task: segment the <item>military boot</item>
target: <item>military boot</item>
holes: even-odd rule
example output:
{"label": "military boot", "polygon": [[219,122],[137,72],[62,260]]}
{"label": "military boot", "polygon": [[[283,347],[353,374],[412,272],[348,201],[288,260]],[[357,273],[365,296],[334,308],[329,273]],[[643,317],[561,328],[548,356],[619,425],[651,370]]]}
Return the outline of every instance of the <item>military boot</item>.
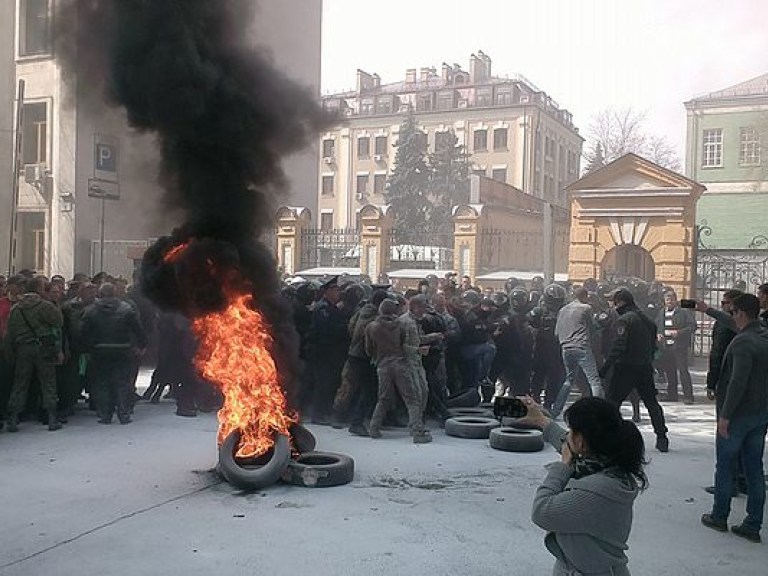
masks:
{"label": "military boot", "polygon": [[7,432],[13,433],[18,432],[19,428],[18,427],[18,414],[9,414],[6,424],[6,428]]}
{"label": "military boot", "polygon": [[62,428],[62,424],[59,422],[58,417],[56,409],[48,411],[48,431],[56,431]]}

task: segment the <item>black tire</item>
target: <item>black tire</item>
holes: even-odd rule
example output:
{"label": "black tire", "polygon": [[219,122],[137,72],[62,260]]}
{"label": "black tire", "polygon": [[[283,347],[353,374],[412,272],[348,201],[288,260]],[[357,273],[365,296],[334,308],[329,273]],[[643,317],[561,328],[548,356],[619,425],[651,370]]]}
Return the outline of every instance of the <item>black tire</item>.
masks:
{"label": "black tire", "polygon": [[473,387],[448,398],[445,403],[448,408],[473,407],[477,407],[481,400],[477,387]]}
{"label": "black tire", "polygon": [[305,453],[314,451],[316,447],[316,437],[304,426],[302,424],[296,423],[289,428],[292,444],[296,451],[300,453]]}
{"label": "black tire", "polygon": [[492,411],[481,407],[476,407],[474,408],[449,408],[448,411],[451,417],[471,417],[494,418],[494,415]]}
{"label": "black tire", "polygon": [[278,481],[289,462],[291,455],[290,444],[288,438],[281,434],[275,434],[275,446],[263,457],[253,460],[253,464],[237,463],[235,456],[241,434],[240,429],[235,429],[225,440],[219,448],[218,470],[227,482],[238,488],[245,490],[256,490],[273,485]]}
{"label": "black tire", "polygon": [[519,418],[502,417],[501,422],[502,427],[515,428],[524,430],[535,429],[539,429],[533,425],[525,423],[521,423]]}
{"label": "black tire", "polygon": [[293,485],[309,487],[329,487],[347,484],[354,479],[354,462],[352,458],[346,455],[326,452],[309,452],[300,455],[296,459],[291,461],[285,469],[281,477],[282,481]]}
{"label": "black tire", "polygon": [[503,427],[494,429],[490,433],[490,446],[495,449],[503,451],[514,452],[534,452],[541,451],[544,446],[543,434],[540,430]]}
{"label": "black tire", "polygon": [[492,418],[460,416],[461,417],[450,418],[445,421],[445,433],[450,436],[471,439],[488,439],[491,431],[500,425],[499,421]]}

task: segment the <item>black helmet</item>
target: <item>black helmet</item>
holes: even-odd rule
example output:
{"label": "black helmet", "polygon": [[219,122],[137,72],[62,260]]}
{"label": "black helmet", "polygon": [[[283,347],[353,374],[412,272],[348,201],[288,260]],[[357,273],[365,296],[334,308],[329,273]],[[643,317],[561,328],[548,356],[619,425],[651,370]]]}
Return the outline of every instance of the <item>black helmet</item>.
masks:
{"label": "black helmet", "polygon": [[512,302],[518,304],[522,304],[527,303],[529,298],[529,294],[527,290],[522,286],[518,286],[512,290],[509,297]]}
{"label": "black helmet", "polygon": [[598,286],[597,280],[594,278],[589,278],[584,281],[583,286],[588,292],[597,292]]}
{"label": "black helmet", "polygon": [[464,304],[473,307],[479,305],[481,301],[481,298],[478,292],[474,290],[465,290],[461,295],[461,299]]}
{"label": "black helmet", "polygon": [[560,304],[564,303],[567,297],[567,293],[565,289],[558,284],[553,283],[547,286],[544,290],[544,297],[545,301],[549,304]]}
{"label": "black helmet", "polygon": [[512,290],[521,285],[521,281],[515,277],[509,277],[505,282],[504,287],[507,294],[511,293]]}
{"label": "black helmet", "polygon": [[532,290],[533,289],[535,289],[539,291],[543,289],[544,287],[544,278],[541,276],[534,276],[531,281]]}
{"label": "black helmet", "polygon": [[496,292],[490,297],[496,307],[501,309],[508,307],[509,299],[506,293],[500,292]]}
{"label": "black helmet", "polygon": [[307,306],[316,300],[319,288],[318,282],[306,282],[301,284],[296,287],[296,299],[303,305]]}

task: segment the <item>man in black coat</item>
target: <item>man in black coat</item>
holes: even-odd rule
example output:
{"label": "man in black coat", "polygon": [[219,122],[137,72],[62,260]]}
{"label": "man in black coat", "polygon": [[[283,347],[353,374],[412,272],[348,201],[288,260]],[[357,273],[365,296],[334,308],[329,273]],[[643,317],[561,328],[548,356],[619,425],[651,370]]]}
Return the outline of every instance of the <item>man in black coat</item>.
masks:
{"label": "man in black coat", "polygon": [[310,362],[314,377],[313,404],[312,423],[327,425],[331,424],[332,405],[337,390],[341,382],[341,374],[347,357],[349,344],[348,323],[349,319],[338,306],[341,294],[337,276],[321,286],[322,297],[313,310],[312,323],[310,330]]}
{"label": "man in black coat", "polygon": [[627,288],[620,288],[613,296],[614,307],[619,315],[615,323],[615,340],[599,373],[604,378],[612,367],[613,372],[605,398],[619,407],[633,389],[637,391],[649,414],[657,438],[656,447],[660,452],[667,452],[669,445],[663,411],[656,397],[652,363],[657,344],[656,325],[644,315],[636,305],[633,294]]}

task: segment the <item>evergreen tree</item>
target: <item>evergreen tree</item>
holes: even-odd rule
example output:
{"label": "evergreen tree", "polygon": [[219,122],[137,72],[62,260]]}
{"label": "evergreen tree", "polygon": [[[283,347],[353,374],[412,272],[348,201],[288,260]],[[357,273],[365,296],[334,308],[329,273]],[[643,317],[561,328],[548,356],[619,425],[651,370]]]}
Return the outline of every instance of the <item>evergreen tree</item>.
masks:
{"label": "evergreen tree", "polygon": [[430,170],[430,199],[433,205],[428,218],[428,230],[435,232],[446,232],[452,230],[452,224],[451,211],[454,206],[468,203],[470,199],[470,180],[471,162],[464,146],[459,144],[458,137],[451,131],[436,134],[435,152],[429,155],[428,166]]}
{"label": "evergreen tree", "polygon": [[596,170],[605,166],[606,164],[602,146],[599,141],[595,143],[592,149],[587,155],[587,165],[583,173],[588,174]]}
{"label": "evergreen tree", "polygon": [[427,163],[426,136],[418,127],[412,107],[401,125],[397,141],[395,145],[397,149],[394,167],[388,178],[385,194],[386,201],[394,209],[395,228],[402,232],[424,230],[430,215],[432,204],[429,199],[430,172]]}

